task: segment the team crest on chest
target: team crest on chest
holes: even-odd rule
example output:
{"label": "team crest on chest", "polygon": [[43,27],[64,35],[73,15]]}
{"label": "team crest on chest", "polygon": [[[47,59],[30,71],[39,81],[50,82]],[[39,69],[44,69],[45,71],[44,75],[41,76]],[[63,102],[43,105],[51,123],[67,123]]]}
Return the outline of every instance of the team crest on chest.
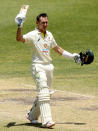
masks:
{"label": "team crest on chest", "polygon": [[48,53],[48,50],[46,42],[45,44],[44,42],[43,47],[44,47],[42,51],[46,53]]}
{"label": "team crest on chest", "polygon": [[47,48],[47,44],[45,42],[44,47],[45,48]]}

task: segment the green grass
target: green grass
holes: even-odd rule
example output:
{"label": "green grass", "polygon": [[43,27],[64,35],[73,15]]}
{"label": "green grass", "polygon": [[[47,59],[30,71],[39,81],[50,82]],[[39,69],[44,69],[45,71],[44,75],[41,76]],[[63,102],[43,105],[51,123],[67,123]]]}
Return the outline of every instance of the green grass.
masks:
{"label": "green grass", "polygon": [[[50,0],[44,1],[46,0],[39,1],[31,0],[25,1],[27,0],[18,0],[14,1],[12,0],[8,0],[6,3],[6,0],[2,0],[0,6],[0,15],[2,19],[1,18],[0,25],[0,60],[0,76],[1,78],[20,77],[29,77],[31,76],[30,67],[31,69],[30,63],[31,65],[31,52],[30,45],[26,45],[22,43],[17,42],[16,39],[16,34],[17,26],[14,21],[14,19],[18,12],[22,4],[29,4],[30,6],[29,10],[28,11],[27,17],[23,27],[23,34],[28,32],[34,29],[36,25],[35,26],[35,21],[36,15],[42,12],[47,12],[47,13],[49,17],[49,25],[48,30],[50,30],[53,34],[59,46],[60,46],[66,50],[72,52],[77,52],[84,51],[89,48],[93,51],[95,55],[95,59],[93,63],[90,65],[85,65],[81,67],[81,66],[76,64],[71,60],[66,59],[60,56],[54,52],[51,53],[53,60],[53,64],[55,65],[54,78],[54,86],[57,82],[57,86],[58,84],[57,79],[62,78],[61,81],[63,87],[67,85],[70,86],[65,88],[69,90],[75,90],[71,88],[72,84],[74,85],[78,85],[78,86],[74,88],[78,91],[78,90],[83,89],[90,86],[91,87],[91,91],[92,93],[93,88],[97,90],[98,81],[97,83],[98,76],[98,59],[97,61],[98,53],[98,35],[98,18],[97,14],[98,2],[97,0],[62,0],[62,2],[59,0]],[[63,88],[59,85],[61,87],[56,87],[61,89]],[[67,80],[70,79],[70,81]],[[79,86],[80,88],[77,87]]]}

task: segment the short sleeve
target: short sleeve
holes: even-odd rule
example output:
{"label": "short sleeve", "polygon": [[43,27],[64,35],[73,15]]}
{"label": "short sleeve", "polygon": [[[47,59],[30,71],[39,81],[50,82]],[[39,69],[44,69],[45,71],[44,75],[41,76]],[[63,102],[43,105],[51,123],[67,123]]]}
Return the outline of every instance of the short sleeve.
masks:
{"label": "short sleeve", "polygon": [[53,48],[57,46],[57,44],[51,32],[48,32],[51,40],[51,48]]}
{"label": "short sleeve", "polygon": [[32,35],[30,31],[29,33],[23,35],[24,40],[25,38],[25,43],[31,43],[32,39]]}
{"label": "short sleeve", "polygon": [[57,44],[53,36],[52,37],[52,48],[56,47],[57,45]]}

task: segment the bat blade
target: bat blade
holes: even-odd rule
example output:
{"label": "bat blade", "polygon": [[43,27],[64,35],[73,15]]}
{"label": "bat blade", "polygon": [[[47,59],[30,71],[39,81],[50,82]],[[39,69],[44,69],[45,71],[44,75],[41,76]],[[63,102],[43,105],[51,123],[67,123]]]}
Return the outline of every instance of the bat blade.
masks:
{"label": "bat blade", "polygon": [[29,7],[29,5],[22,5],[19,13],[21,13],[25,15],[26,16],[27,11]]}

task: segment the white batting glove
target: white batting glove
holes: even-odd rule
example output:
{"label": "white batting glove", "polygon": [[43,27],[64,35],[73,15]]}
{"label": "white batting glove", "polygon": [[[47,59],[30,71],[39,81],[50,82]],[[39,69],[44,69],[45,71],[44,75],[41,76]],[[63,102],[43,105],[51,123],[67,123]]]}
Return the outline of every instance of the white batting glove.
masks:
{"label": "white batting glove", "polygon": [[81,62],[80,55],[76,53],[73,53],[73,57],[76,63],[80,63]]}
{"label": "white batting glove", "polygon": [[19,27],[23,27],[22,26],[26,17],[27,11],[29,7],[29,5],[22,5],[20,11],[18,15],[16,16],[15,21],[18,25]]}
{"label": "white batting glove", "polygon": [[26,15],[25,17],[24,13],[20,13],[16,16],[15,21],[18,25],[20,27],[22,27],[25,20]]}

